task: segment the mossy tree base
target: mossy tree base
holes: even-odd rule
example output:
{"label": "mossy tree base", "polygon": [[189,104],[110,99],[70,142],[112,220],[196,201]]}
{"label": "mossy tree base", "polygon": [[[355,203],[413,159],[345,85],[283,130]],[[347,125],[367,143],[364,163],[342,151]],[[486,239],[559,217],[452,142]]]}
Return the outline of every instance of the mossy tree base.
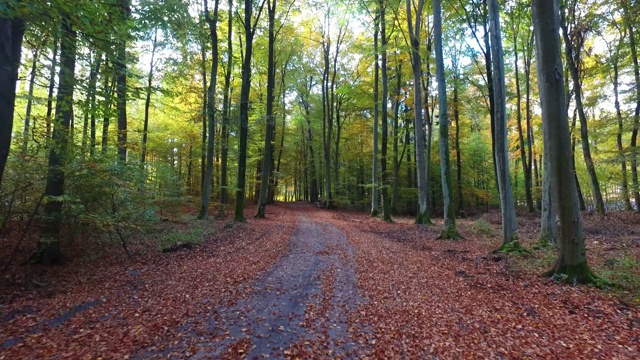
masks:
{"label": "mossy tree base", "polygon": [[599,288],[607,286],[613,286],[614,284],[607,280],[600,277],[593,273],[586,262],[575,265],[558,264],[552,269],[544,273],[543,276],[550,278],[557,282],[573,285],[581,284],[584,285],[593,285]]}
{"label": "mossy tree base", "polygon": [[377,217],[379,216],[379,212],[378,209],[375,209],[371,211],[370,216],[373,217]]}
{"label": "mossy tree base", "polygon": [[530,251],[529,251],[523,247],[522,246],[518,240],[514,240],[507,243],[503,243],[499,248],[493,251],[494,254],[500,253],[503,254],[512,254],[523,255],[530,254]]}
{"label": "mossy tree base", "polygon": [[418,213],[416,216],[415,224],[422,225],[432,225],[432,222],[429,216],[428,216],[427,212],[422,213],[418,212]]}
{"label": "mossy tree base", "polygon": [[555,245],[550,239],[548,236],[542,236],[533,247],[534,250],[537,250],[550,249]]}
{"label": "mossy tree base", "polygon": [[449,228],[445,228],[436,239],[445,240],[463,240],[464,238],[465,237],[461,236],[455,227],[451,227]]}
{"label": "mossy tree base", "polygon": [[393,221],[392,216],[388,213],[384,214],[383,213],[382,220],[383,220],[388,223],[393,223]]}

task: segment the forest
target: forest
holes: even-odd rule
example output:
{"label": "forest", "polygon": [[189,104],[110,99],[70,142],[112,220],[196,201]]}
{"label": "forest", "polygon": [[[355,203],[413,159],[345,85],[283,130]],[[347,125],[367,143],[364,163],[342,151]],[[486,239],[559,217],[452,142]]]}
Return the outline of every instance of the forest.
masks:
{"label": "forest", "polygon": [[[637,331],[640,327],[640,203],[638,132],[640,128],[640,3],[636,0],[452,0],[102,0],[4,0],[0,2],[0,271],[0,356],[48,357],[54,355],[76,357],[184,357],[239,358],[263,355],[291,358],[464,356],[465,351],[510,358],[560,356],[581,358],[632,357],[640,353]],[[532,291],[538,294],[530,303],[499,303],[545,325],[557,348],[534,345],[526,338],[537,325],[514,333],[520,318],[497,320],[463,305],[457,310],[476,322],[463,324],[448,316],[455,340],[474,327],[489,343],[471,337],[454,347],[445,332],[426,327],[442,314],[414,310],[432,301],[457,297],[447,290],[451,286],[490,305],[496,292],[524,298]],[[283,321],[277,329],[316,336],[263,343],[258,324],[268,313],[298,311],[279,307],[265,294],[273,287],[310,293],[298,327]],[[317,274],[306,290],[290,288],[287,268]],[[244,307],[253,309],[252,320],[221,316]],[[585,324],[563,314],[584,310],[593,316]],[[206,319],[216,317],[228,330],[207,330]],[[560,336],[571,326],[580,326],[582,333]],[[404,338],[402,324],[411,322],[413,330]],[[423,293],[430,285],[440,291],[436,297]],[[294,255],[307,259],[307,267],[289,258]],[[197,341],[203,330],[216,340]],[[428,346],[416,340],[427,337],[434,342]],[[595,324],[602,317],[611,330]]]}

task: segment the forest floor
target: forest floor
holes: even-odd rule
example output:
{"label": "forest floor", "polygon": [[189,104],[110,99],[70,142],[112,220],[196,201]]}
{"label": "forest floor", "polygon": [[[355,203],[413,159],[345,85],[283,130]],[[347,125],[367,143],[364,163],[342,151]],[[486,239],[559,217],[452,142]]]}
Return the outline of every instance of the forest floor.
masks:
{"label": "forest floor", "polygon": [[[113,255],[113,243],[104,244],[106,252],[79,250],[71,263],[53,268],[21,264],[17,260],[4,269],[0,283],[0,359],[35,358],[378,358],[539,358],[630,359],[640,357],[640,214],[615,213],[603,218],[585,215],[589,261],[596,272],[620,284],[624,289],[603,290],[585,286],[565,286],[538,275],[553,264],[553,249],[535,251],[525,256],[492,255],[491,251],[500,245],[499,232],[500,219],[497,211],[457,222],[464,241],[435,240],[442,225],[415,226],[410,218],[397,218],[390,224],[357,212],[320,210],[304,203],[269,205],[266,218],[239,224],[224,220],[209,222],[215,229],[202,245],[170,253],[136,251],[132,259]],[[537,239],[538,216],[523,214],[518,219],[521,241],[530,250]],[[0,240],[1,267],[14,247],[10,240]]]}

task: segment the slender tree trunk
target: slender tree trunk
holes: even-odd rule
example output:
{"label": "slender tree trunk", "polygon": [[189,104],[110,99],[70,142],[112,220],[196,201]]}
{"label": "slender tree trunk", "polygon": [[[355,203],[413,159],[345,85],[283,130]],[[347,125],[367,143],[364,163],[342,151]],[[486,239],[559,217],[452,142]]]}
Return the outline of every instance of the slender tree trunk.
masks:
{"label": "slender tree trunk", "polygon": [[108,137],[110,121],[111,113],[111,107],[113,98],[113,94],[115,90],[116,82],[115,76],[109,71],[107,64],[105,64],[104,81],[104,91],[105,95],[104,106],[104,112],[102,132],[101,145],[101,152],[103,155],[106,154],[108,143]]}
{"label": "slender tree trunk", "polygon": [[517,43],[517,35],[515,32],[513,37],[514,47],[514,54],[515,58],[514,62],[516,90],[517,112],[517,121],[519,144],[522,165],[525,184],[525,195],[527,209],[529,213],[534,213],[534,205],[532,193],[532,183],[530,157],[527,157],[524,138],[522,122],[521,99],[522,101],[519,73],[519,63]]}
{"label": "slender tree trunk", "polygon": [[201,144],[200,181],[201,179],[200,185],[201,195],[204,191],[205,178],[206,168],[207,137],[207,112],[208,108],[207,104],[208,100],[208,90],[206,64],[207,59],[206,52],[206,40],[202,37],[200,45],[201,65],[200,69],[202,81],[202,100],[201,117],[202,121]]}
{"label": "slender tree trunk", "polygon": [[372,170],[372,174],[371,187],[372,191],[371,204],[371,216],[374,217],[378,216],[379,212],[379,187],[378,183],[379,175],[378,161],[379,154],[378,147],[379,131],[378,127],[379,121],[379,113],[380,109],[379,100],[379,76],[380,70],[378,48],[379,48],[378,43],[380,23],[380,8],[376,9],[374,36],[374,55],[375,59],[374,64],[374,73],[373,96],[374,107],[373,111],[374,115],[373,122],[373,147]]}
{"label": "slender tree trunk", "polygon": [[549,161],[547,152],[544,152],[542,189],[541,206],[541,228],[540,241],[544,243],[545,242],[556,243],[556,216],[552,202],[553,197],[551,193],[550,180],[549,176],[550,172],[549,165]]}
{"label": "slender tree trunk", "polygon": [[412,20],[411,11],[412,7],[411,0],[406,0],[406,8],[408,16],[408,30],[410,37],[412,66],[414,82],[414,130],[415,152],[415,159],[418,190],[418,208],[416,216],[416,224],[431,224],[428,211],[428,191],[426,170],[424,137],[422,93],[421,83],[422,71],[421,60],[419,46],[419,40],[422,18],[422,12],[424,5],[424,0],[418,0],[418,4],[415,13],[415,28]]}
{"label": "slender tree trunk", "polygon": [[621,191],[623,195],[622,199],[624,203],[624,209],[628,210],[632,209],[629,194],[629,190],[627,174],[627,164],[622,140],[623,132],[623,119],[619,99],[619,51],[622,44],[622,39],[620,44],[616,46],[613,62],[613,84],[616,114],[618,125],[618,129],[616,138],[617,146],[620,158],[622,180],[621,183]]}
{"label": "slender tree trunk", "polygon": [[37,250],[32,259],[35,263],[52,264],[63,263],[65,259],[60,250],[60,231],[62,227],[62,213],[65,177],[64,165],[65,165],[70,140],[69,135],[69,127],[72,115],[73,93],[75,82],[74,74],[76,59],[76,33],[73,29],[67,14],[63,14],[62,18],[60,59],[61,63],[59,75],[60,82],[56,102],[56,115],[52,140],[54,146],[51,146],[49,154],[46,186],[44,194],[45,198],[44,213],[41,232],[37,245]]}
{"label": "slender tree trunk", "polygon": [[455,215],[455,208],[453,204],[453,192],[451,174],[451,168],[449,158],[449,145],[448,141],[449,133],[449,126],[446,89],[446,83],[443,54],[441,6],[440,0],[433,0],[434,33],[436,64],[436,75],[438,83],[439,115],[439,139],[441,178],[444,209],[444,228],[440,236],[443,239],[457,239],[460,237],[456,228]]}
{"label": "slender tree trunk", "polygon": [[268,200],[270,177],[272,172],[273,158],[273,148],[275,121],[274,105],[275,97],[275,70],[276,70],[274,49],[275,41],[275,15],[277,4],[277,0],[267,0],[268,30],[268,56],[267,79],[266,123],[264,149],[260,189],[257,212],[255,218],[264,218]]}
{"label": "slender tree trunk", "polygon": [[456,158],[457,192],[458,197],[457,212],[458,216],[463,216],[464,212],[464,199],[462,191],[462,169],[461,160],[460,137],[459,101],[459,95],[458,91],[459,75],[457,68],[455,72],[453,96],[454,111],[453,112],[456,129],[455,130],[455,146]]}
{"label": "slender tree trunk", "polygon": [[97,111],[96,98],[97,82],[98,76],[100,72],[100,68],[102,60],[102,52],[96,52],[95,58],[93,66],[90,73],[89,84],[89,91],[90,93],[88,106],[90,114],[89,113],[90,123],[90,132],[89,139],[90,155],[92,158],[95,154],[96,140],[96,115]]}
{"label": "slender tree trunk", "polygon": [[635,29],[632,23],[633,16],[630,12],[627,1],[623,1],[623,20],[629,35],[629,44],[633,66],[635,94],[635,107],[633,124],[633,128],[631,136],[630,146],[632,151],[630,162],[632,182],[632,192],[634,199],[636,212],[640,212],[640,184],[638,178],[638,157],[637,140],[640,129],[640,66],[638,58],[636,38],[635,35]]}
{"label": "slender tree trunk", "polygon": [[588,266],[585,251],[581,214],[578,207],[576,185],[568,165],[571,161],[570,139],[564,97],[564,86],[562,78],[562,59],[560,47],[557,1],[553,0],[533,0],[532,5],[535,36],[536,36],[538,80],[542,111],[544,142],[544,151],[547,155],[551,197],[557,200],[552,203],[558,218],[558,258],[556,264],[549,274],[570,283],[587,283],[595,280]]}
{"label": "slender tree trunk", "polygon": [[391,211],[391,202],[389,197],[388,184],[387,156],[388,138],[388,111],[387,107],[388,101],[388,82],[387,59],[387,50],[388,42],[386,30],[386,0],[379,0],[381,32],[381,73],[382,87],[381,108],[382,112],[381,121],[382,140],[381,147],[381,167],[382,203],[383,221],[392,222]]}
{"label": "slender tree trunk", "polygon": [[[124,27],[123,33],[119,34],[119,38],[117,46],[117,60],[114,65],[116,73],[117,91],[118,134],[117,138],[118,146],[118,159],[125,164],[127,157],[127,112],[126,108],[127,98],[127,59],[126,52],[128,33],[127,25],[121,25]],[[119,0],[119,4],[122,20],[122,24],[126,24],[130,16],[131,12],[129,0]]]}
{"label": "slender tree trunk", "polygon": [[[399,189],[400,183],[399,174],[400,170],[401,160],[398,153],[399,151],[399,140],[400,136],[399,131],[399,120],[400,98],[402,94],[402,71],[401,62],[398,62],[396,57],[397,66],[396,64],[396,96],[394,102],[393,133],[394,136],[393,141],[393,185],[392,196],[391,213],[397,216],[398,212]],[[405,150],[406,148],[406,144],[404,144]]]}
{"label": "slender tree trunk", "polygon": [[[605,210],[604,203],[599,183],[591,154],[589,140],[588,136],[587,121],[582,101],[582,86],[579,75],[578,66],[580,63],[580,57],[581,45],[575,47],[569,36],[566,22],[564,5],[561,5],[560,12],[560,25],[562,30],[565,46],[565,53],[573,84],[574,89],[576,106],[580,123],[581,142],[583,151],[583,154],[590,180],[591,190],[596,209],[599,214],[605,215]],[[559,0],[563,2],[566,0]]]}
{"label": "slender tree trunk", "polygon": [[52,121],[54,92],[55,88],[56,81],[56,77],[57,59],[59,47],[59,42],[58,29],[54,32],[53,41],[52,58],[50,68],[50,74],[48,88],[47,106],[47,110],[45,118],[46,126],[46,136],[48,140],[51,136],[51,125]]}
{"label": "slender tree trunk", "polygon": [[10,149],[15,105],[16,89],[16,85],[20,64],[23,37],[25,29],[25,25],[23,20],[19,18],[12,18],[0,17],[0,40],[2,44],[0,47],[0,110],[0,130],[0,169],[0,187],[1,185]]}
{"label": "slender tree trunk", "polygon": [[574,111],[573,118],[570,131],[571,137],[572,166],[572,170],[574,175],[578,197],[579,207],[581,211],[586,210],[585,201],[584,197],[577,174],[577,170],[575,166],[575,156],[576,140],[574,135],[576,126],[577,118],[577,114],[575,110]]}
{"label": "slender tree trunk", "polygon": [[22,146],[21,152],[23,156],[27,154],[30,125],[31,112],[32,108],[33,100],[33,93],[34,89],[36,72],[37,68],[37,64],[39,57],[39,48],[36,48],[32,54],[33,56],[28,88],[28,96],[26,108],[23,131]]}
{"label": "slender tree trunk", "polygon": [[[229,16],[227,26],[227,59],[224,82],[223,111],[223,116],[221,130],[221,161],[220,180],[221,184],[220,195],[220,204],[218,217],[226,217],[227,196],[228,178],[227,172],[228,160],[229,138],[228,124],[230,123],[231,101],[231,74],[233,67],[233,46],[232,35],[233,37],[232,25],[233,17]],[[228,9],[233,9],[233,0],[228,0]]]}
{"label": "slender tree trunk", "polygon": [[491,48],[493,59],[493,78],[495,113],[495,157],[497,161],[497,169],[502,218],[503,238],[503,246],[512,242],[518,240],[515,209],[511,185],[507,144],[506,98],[504,67],[502,43],[501,36],[498,4],[497,0],[488,0],[491,23],[490,27],[491,37]]}
{"label": "slender tree trunk", "polygon": [[240,119],[239,140],[237,181],[236,200],[234,216],[234,221],[242,222],[246,220],[244,213],[244,208],[246,184],[247,139],[248,135],[249,98],[251,87],[251,62],[253,50],[253,40],[257,23],[264,4],[264,0],[258,8],[258,13],[254,23],[252,23],[253,5],[251,0],[245,0],[244,5],[244,17],[245,49],[242,64],[242,81],[240,99]]}
{"label": "slender tree trunk", "polygon": [[209,27],[211,39],[211,57],[212,63],[207,98],[207,128],[208,132],[207,139],[206,166],[201,198],[201,205],[198,216],[199,220],[207,217],[212,188],[215,139],[215,118],[216,104],[215,100],[217,80],[218,64],[219,59],[218,54],[218,37],[217,28],[219,0],[214,1],[213,15],[209,14],[208,1],[204,0],[205,19]]}
{"label": "slender tree trunk", "polygon": [[154,33],[154,37],[152,41],[152,49],[150,62],[149,71],[147,78],[147,84],[145,104],[144,111],[144,119],[142,139],[142,147],[141,162],[144,166],[146,160],[147,152],[148,129],[149,119],[149,114],[151,99],[153,78],[154,72],[154,67],[155,55],[157,47],[157,37],[158,29],[156,28]]}

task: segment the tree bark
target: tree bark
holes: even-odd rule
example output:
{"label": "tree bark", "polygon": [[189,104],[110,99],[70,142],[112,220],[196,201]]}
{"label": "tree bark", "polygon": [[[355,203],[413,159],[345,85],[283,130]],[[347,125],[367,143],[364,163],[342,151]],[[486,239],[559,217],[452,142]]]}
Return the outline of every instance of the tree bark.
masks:
{"label": "tree bark", "polygon": [[449,155],[449,126],[446,87],[446,83],[443,54],[441,6],[440,0],[433,0],[434,34],[436,65],[436,75],[438,83],[439,115],[439,147],[441,176],[444,210],[444,228],[440,236],[442,239],[457,239],[460,237],[456,228],[455,213],[455,208],[453,202],[453,193]]}
{"label": "tree bark", "polygon": [[152,42],[152,49],[149,70],[147,78],[147,85],[145,102],[144,113],[144,118],[142,140],[141,162],[144,166],[146,160],[147,150],[148,130],[149,118],[150,102],[151,104],[152,87],[154,71],[154,67],[155,55],[157,47],[157,36],[158,30],[156,27],[154,34]]}
{"label": "tree bark", "polygon": [[206,167],[201,196],[201,204],[198,216],[199,219],[204,219],[208,214],[209,204],[212,188],[214,153],[214,142],[216,129],[215,126],[215,117],[216,105],[215,98],[217,81],[218,63],[219,59],[218,54],[218,37],[217,28],[219,0],[214,1],[213,15],[209,14],[208,1],[204,0],[205,19],[209,27],[211,39],[211,56],[212,64],[210,72],[208,92],[207,95],[207,129],[208,133],[207,138]]}
{"label": "tree bark", "polygon": [[373,217],[377,217],[379,213],[379,187],[378,183],[379,175],[378,159],[379,155],[378,147],[379,131],[378,127],[380,107],[379,102],[379,74],[380,72],[378,42],[380,27],[380,3],[378,3],[378,9],[376,10],[374,36],[374,73],[373,96],[374,107],[373,112],[373,148],[371,188],[372,192],[371,203],[371,211],[370,215]]}
{"label": "tree bark", "polygon": [[267,81],[266,122],[263,161],[260,188],[256,218],[264,218],[268,199],[270,180],[270,175],[272,174],[273,156],[273,148],[275,121],[274,105],[275,95],[275,56],[274,52],[275,38],[275,15],[277,4],[277,0],[267,0],[268,30],[268,56]]}
{"label": "tree bark", "polygon": [[[590,180],[591,190],[596,211],[601,215],[605,215],[605,207],[600,187],[592,157],[589,142],[586,116],[582,101],[582,86],[579,75],[578,66],[580,63],[580,54],[582,43],[575,47],[569,36],[567,28],[566,18],[564,5],[560,6],[560,24],[562,31],[565,47],[565,54],[573,83],[576,106],[580,123],[581,144],[583,150],[583,154]],[[562,4],[567,0],[560,0]]]}
{"label": "tree bark", "polygon": [[63,263],[65,259],[60,250],[60,231],[62,227],[62,213],[65,178],[64,166],[67,160],[68,149],[70,141],[69,130],[72,114],[73,94],[75,82],[74,74],[76,59],[76,33],[67,14],[62,15],[60,60],[61,64],[59,72],[60,85],[57,93],[55,119],[52,140],[54,145],[50,148],[48,160],[47,177],[44,195],[46,200],[44,207],[44,214],[42,222],[42,229],[32,261],[44,264],[54,264]]}
{"label": "tree bark", "polygon": [[118,125],[117,148],[118,158],[121,163],[126,163],[127,155],[127,112],[126,108],[127,102],[127,58],[126,54],[127,40],[129,34],[128,29],[126,24],[130,16],[131,12],[129,0],[119,0],[118,4],[120,8],[123,29],[118,30],[120,31],[117,47],[117,59],[114,66],[116,72],[117,92],[117,119]]}
{"label": "tree bark", "polygon": [[0,110],[0,128],[3,129],[0,133],[0,187],[1,185],[10,149],[15,105],[16,89],[16,85],[20,64],[23,37],[25,29],[24,21],[20,18],[16,17],[10,18],[4,17],[0,17],[0,40],[3,45],[0,48]]}
{"label": "tree bark", "polygon": [[507,141],[506,100],[504,65],[503,57],[504,59],[501,36],[498,4],[497,0],[488,0],[490,18],[491,48],[493,60],[493,79],[495,111],[495,157],[496,161],[501,208],[502,224],[503,245],[513,242],[518,240],[516,218],[509,168]]}
{"label": "tree bark", "polygon": [[415,13],[415,28],[413,23],[411,14],[412,0],[406,0],[407,19],[409,36],[410,38],[412,66],[414,83],[414,128],[415,158],[418,192],[418,207],[416,217],[416,224],[431,224],[428,209],[428,191],[424,150],[425,150],[423,110],[421,81],[422,73],[421,59],[419,45],[420,33],[422,18],[422,12],[424,5],[424,0],[418,0],[418,4]]}
{"label": "tree bark", "polygon": [[552,205],[559,219],[557,226],[558,246],[558,258],[554,267],[549,274],[561,280],[573,283],[588,283],[594,281],[594,276],[587,264],[581,215],[578,207],[576,183],[567,164],[572,162],[566,109],[564,101],[564,87],[562,69],[562,59],[560,47],[558,12],[557,0],[532,0],[533,17],[537,51],[538,79],[543,121],[544,151],[547,154],[551,196],[555,200]]}

